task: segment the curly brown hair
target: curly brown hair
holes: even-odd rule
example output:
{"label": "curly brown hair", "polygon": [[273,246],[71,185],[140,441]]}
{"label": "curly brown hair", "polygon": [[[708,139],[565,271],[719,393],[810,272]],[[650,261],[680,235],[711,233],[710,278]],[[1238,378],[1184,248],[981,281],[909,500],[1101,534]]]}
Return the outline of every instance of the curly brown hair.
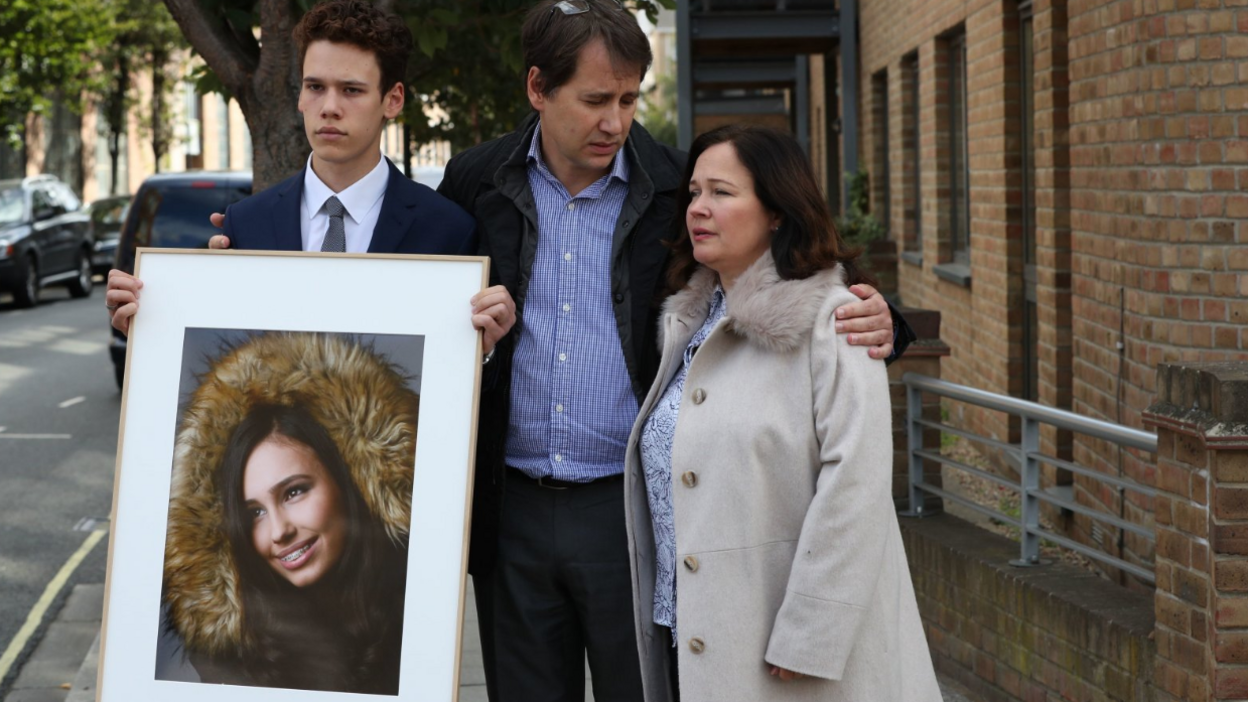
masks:
{"label": "curly brown hair", "polygon": [[844,267],[847,285],[862,283],[875,284],[875,279],[857,264],[862,250],[849,247],[842,239],[835,226],[827,203],[814,176],[809,159],[793,136],[771,128],[745,124],[731,124],[707,132],[695,139],[689,151],[683,188],[677,194],[677,215],[674,220],[667,277],[668,294],[684,289],[697,266],[685,218],[691,199],[688,186],[699,158],[710,147],[723,143],[731,144],[739,160],[753,178],[755,194],[767,211],[780,217],[780,225],[771,235],[770,247],[779,276],[785,280],[804,279],[839,263]]}
{"label": "curly brown hair", "polygon": [[380,88],[383,96],[397,83],[405,83],[406,70],[413,43],[413,37],[405,22],[398,16],[384,12],[365,0],[329,0],[315,6],[304,15],[293,31],[293,37],[297,47],[301,68],[308,46],[314,42],[324,40],[334,43],[349,44],[374,54],[381,72]]}

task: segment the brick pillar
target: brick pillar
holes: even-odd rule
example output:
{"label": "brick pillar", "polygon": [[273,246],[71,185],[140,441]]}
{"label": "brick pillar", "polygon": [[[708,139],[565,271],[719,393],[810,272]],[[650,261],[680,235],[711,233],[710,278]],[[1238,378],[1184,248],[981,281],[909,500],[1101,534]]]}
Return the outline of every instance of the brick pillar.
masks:
{"label": "brick pillar", "polygon": [[[904,373],[913,372],[937,378],[941,377],[941,358],[950,355],[950,347],[940,340],[940,311],[903,308],[898,309],[916,333],[917,341],[910,345],[902,357],[889,366],[888,371],[892,409],[892,419],[894,454],[893,471],[893,492],[895,504],[900,508],[908,506],[908,479],[907,398],[906,389],[901,380]],[[924,395],[923,418],[932,421],[940,421],[940,402],[936,396]],[[924,465],[925,483],[942,486],[940,465],[928,460]],[[926,427],[924,431],[923,447],[938,450],[940,444],[940,431]],[[925,503],[925,512],[929,513],[939,508],[940,499],[929,495]]]}
{"label": "brick pillar", "polygon": [[1153,675],[1159,702],[1174,700],[1240,700],[1248,698],[1248,363],[1160,364],[1157,375],[1158,401],[1145,412],[1145,425],[1158,431],[1155,513],[1157,586],[1155,596],[1157,660]]}

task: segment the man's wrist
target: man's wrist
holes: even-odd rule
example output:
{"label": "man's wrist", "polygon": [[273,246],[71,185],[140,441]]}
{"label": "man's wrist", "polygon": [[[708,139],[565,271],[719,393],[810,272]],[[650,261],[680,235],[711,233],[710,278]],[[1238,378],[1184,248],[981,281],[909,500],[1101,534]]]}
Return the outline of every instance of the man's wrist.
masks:
{"label": "man's wrist", "polygon": [[485,354],[482,360],[482,365],[488,365],[493,359],[497,350],[497,345],[495,345],[489,352]]}

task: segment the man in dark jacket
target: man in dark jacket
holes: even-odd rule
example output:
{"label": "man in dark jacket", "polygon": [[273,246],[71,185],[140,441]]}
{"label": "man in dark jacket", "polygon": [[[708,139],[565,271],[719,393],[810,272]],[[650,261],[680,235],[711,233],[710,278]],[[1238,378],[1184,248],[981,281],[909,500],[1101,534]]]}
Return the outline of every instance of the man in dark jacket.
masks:
{"label": "man in dark jacket", "polygon": [[[474,580],[489,697],[495,702],[543,700],[581,702],[584,692],[584,659],[588,655],[597,702],[642,700],[634,626],[622,487],[625,447],[637,410],[657,371],[657,313],[664,286],[667,239],[678,216],[674,199],[684,177],[685,154],[660,144],[632,121],[642,78],[652,59],[648,42],[633,16],[612,0],[545,0],[529,12],[522,29],[528,99],[536,111],[515,132],[462,153],[449,162],[439,191],[476,217],[481,254],[491,256],[491,285],[504,285],[516,302],[517,325],[498,345],[487,372],[480,416],[470,562]],[[867,302],[851,305],[843,319],[878,359],[888,354],[893,336],[885,303],[870,289]]]}

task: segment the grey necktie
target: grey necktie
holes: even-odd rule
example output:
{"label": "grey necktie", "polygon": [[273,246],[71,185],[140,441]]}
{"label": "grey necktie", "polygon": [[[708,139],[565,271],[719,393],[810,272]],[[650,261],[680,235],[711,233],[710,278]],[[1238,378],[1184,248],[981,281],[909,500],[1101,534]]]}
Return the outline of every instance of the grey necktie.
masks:
{"label": "grey necktie", "polygon": [[346,210],[336,196],[332,196],[324,203],[324,209],[329,217],[329,228],[321,248],[321,252],[345,253],[345,233],[343,216]]}

